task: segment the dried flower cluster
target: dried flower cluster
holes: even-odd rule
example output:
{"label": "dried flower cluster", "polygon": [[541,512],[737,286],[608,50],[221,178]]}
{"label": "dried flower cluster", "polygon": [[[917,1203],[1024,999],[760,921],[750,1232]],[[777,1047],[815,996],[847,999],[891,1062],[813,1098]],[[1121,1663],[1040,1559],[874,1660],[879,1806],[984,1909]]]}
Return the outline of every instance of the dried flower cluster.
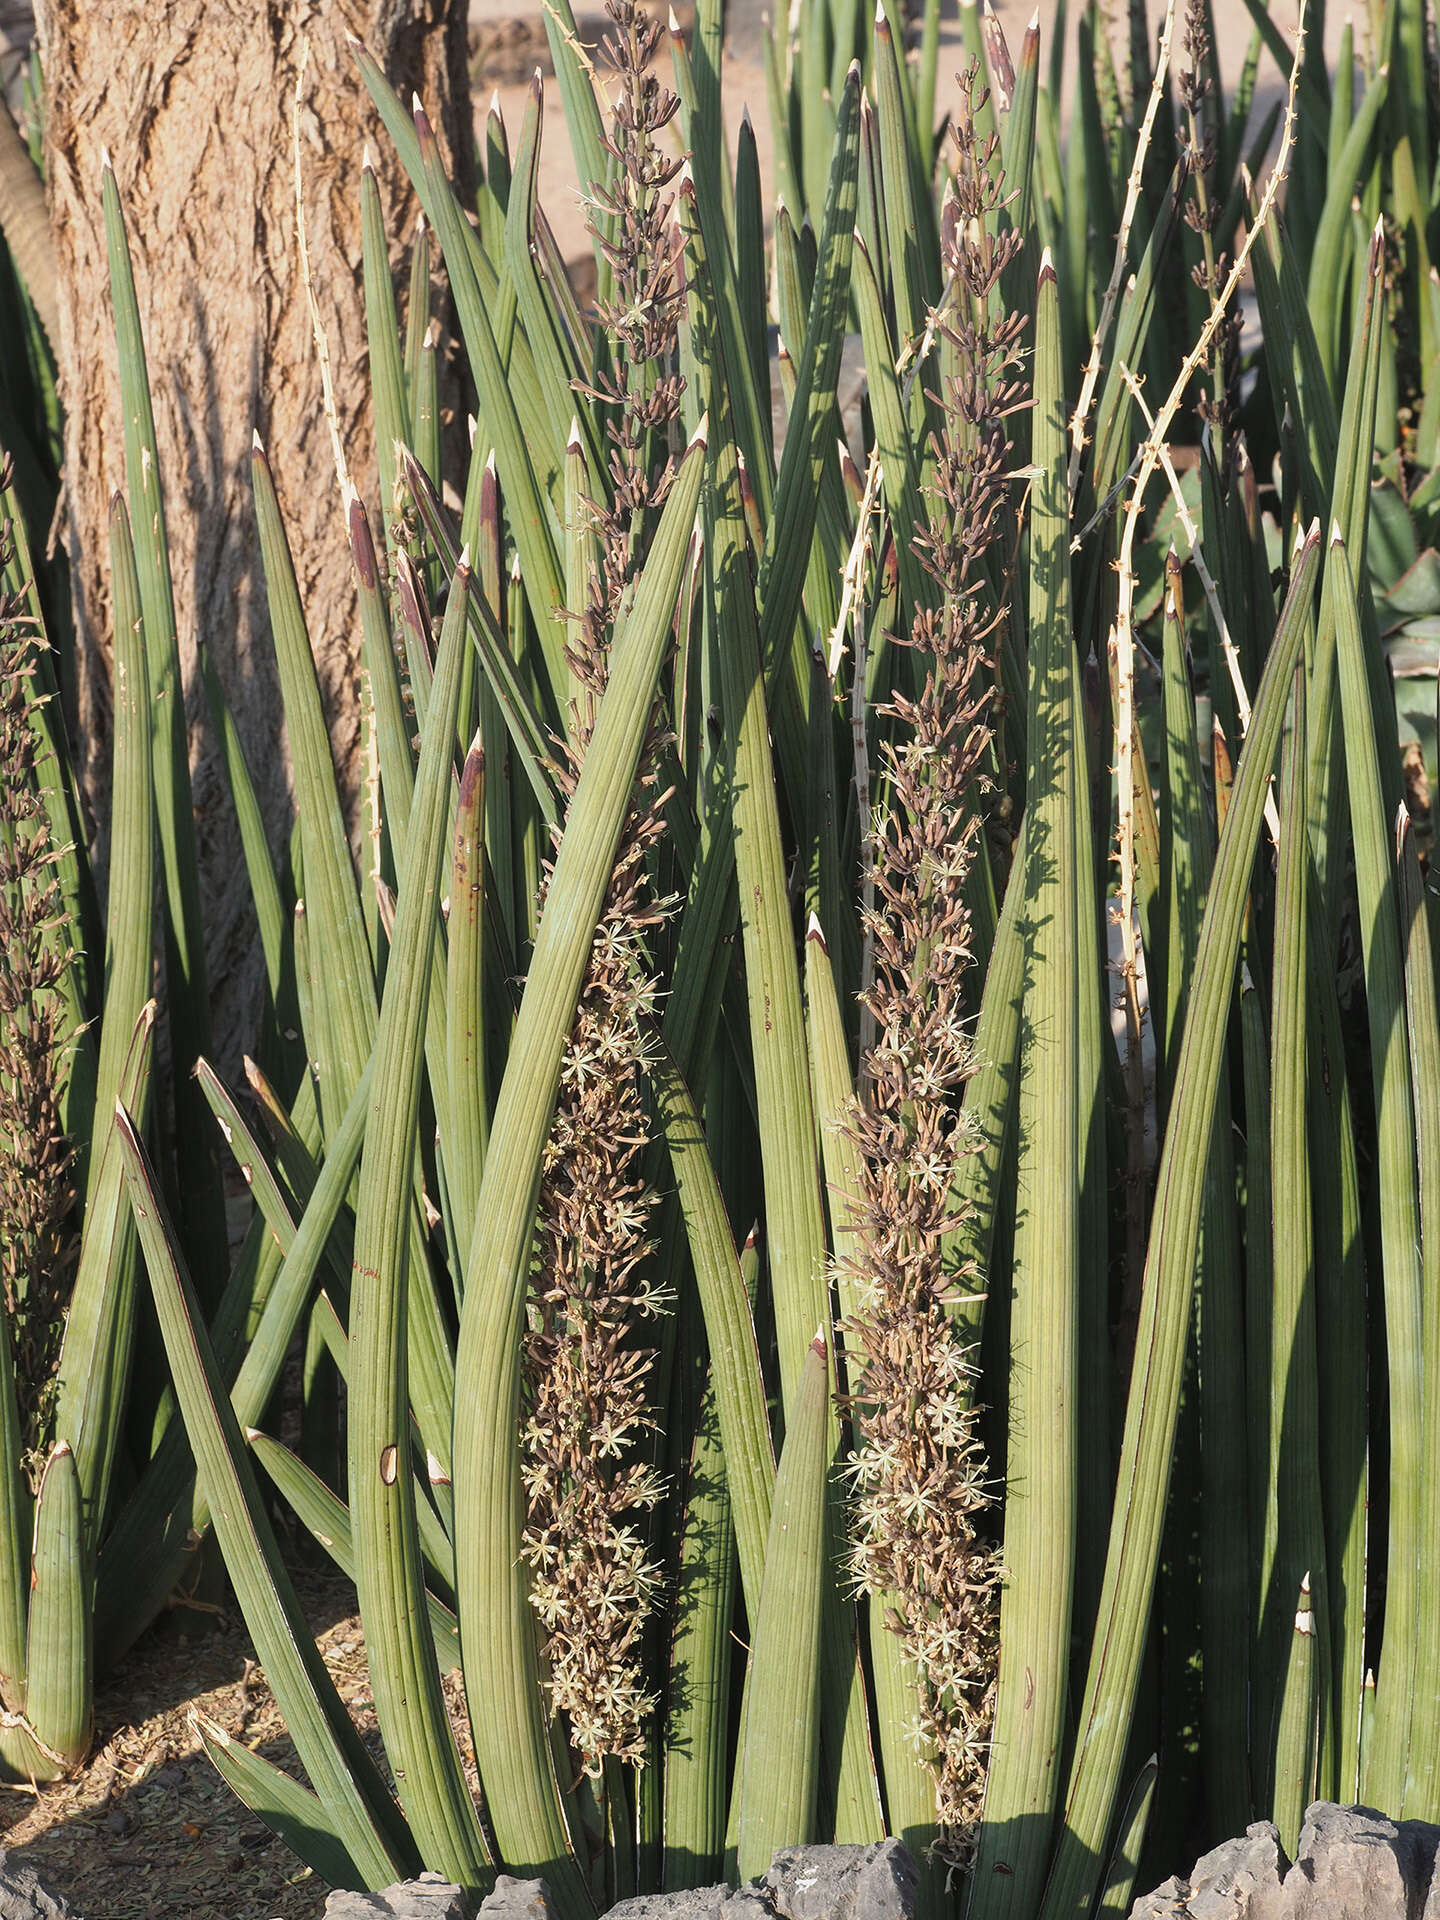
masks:
{"label": "dried flower cluster", "polygon": [[0,1298],[15,1363],[24,1452],[36,1480],[46,1450],[69,1284],[78,1247],[73,1228],[72,1153],[61,1126],[66,1054],[71,1039],[61,982],[70,957],[68,930],[55,869],[58,852],[53,844],[36,765],[34,658],[37,637],[20,601],[0,593],[0,1224]]}
{"label": "dried flower cluster", "polygon": [[632,576],[671,480],[684,382],[675,365],[678,322],[683,300],[671,238],[672,195],[666,191],[681,166],[662,149],[658,137],[677,112],[679,101],[649,70],[662,31],[637,0],[605,0],[610,26],[602,48],[621,80],[604,145],[618,163],[610,186],[591,186],[591,226],[614,275],[613,296],[596,304],[604,349],[608,345],[610,366],[600,366],[588,397],[606,403],[611,505],[592,509],[603,553],[585,614],[592,631],[590,644],[611,625],[624,585]]}
{"label": "dried flower cluster", "polygon": [[941,1852],[964,1862],[980,1812],[996,1669],[999,1569],[980,1522],[991,1498],[974,1418],[971,1359],[954,1311],[957,1288],[970,1279],[947,1270],[943,1241],[955,1222],[950,1190],[968,1136],[960,1101],[973,1061],[962,993],[973,950],[963,887],[972,859],[982,857],[978,806],[999,611],[986,579],[985,556],[1000,535],[1008,486],[1005,417],[1025,403],[1017,376],[1022,320],[996,312],[995,289],[1018,244],[994,230],[1004,191],[992,141],[977,138],[973,119],[982,97],[974,70],[963,77],[957,163],[942,232],[946,267],[960,298],[946,326],[957,364],[943,395],[943,426],[922,554],[940,594],[915,620],[911,642],[931,657],[919,699],[893,698],[898,743],[886,747],[891,796],[871,841],[879,900],[869,919],[876,973],[866,1001],[877,1026],[852,1124],[862,1161],[854,1283],[859,1312],[846,1333],[856,1425],[853,1565],[859,1581],[900,1635],[917,1684],[916,1740],[935,1773]]}
{"label": "dried flower cluster", "polygon": [[645,902],[645,857],[661,830],[651,774],[631,810],[563,1063],[559,1097],[542,1173],[539,1235],[525,1363],[530,1403],[522,1444],[527,1521],[523,1550],[532,1569],[532,1601],[548,1635],[548,1685],[554,1705],[568,1719],[571,1742],[585,1771],[598,1775],[606,1757],[639,1763],[644,1757],[644,1719],[655,1703],[641,1675],[641,1639],[658,1581],[647,1552],[645,1518],[662,1489],[639,1445],[651,1425],[646,1391],[653,1354],[636,1343],[635,1328],[662,1306],[648,1278],[648,1227],[655,1200],[641,1173],[648,1132],[642,1089],[656,990],[645,950],[645,932],[662,910]]}
{"label": "dried flower cluster", "polygon": [[[656,708],[563,1062],[558,1104],[544,1163],[526,1364],[529,1409],[522,1453],[527,1512],[524,1550],[532,1571],[532,1601],[549,1637],[547,1685],[583,1771],[599,1777],[606,1760],[643,1763],[646,1721],[656,1702],[645,1683],[641,1646],[660,1580],[648,1551],[646,1518],[663,1489],[641,1443],[652,1426],[647,1392],[653,1355],[637,1333],[664,1306],[650,1278],[648,1229],[656,1198],[642,1174],[649,1133],[643,1094],[657,990],[648,955],[649,932],[671,909],[650,895],[646,864],[664,828],[656,776],[664,737]],[[644,552],[646,514],[659,505],[670,478],[668,431],[678,416],[682,383],[674,369],[679,298],[670,261],[664,188],[674,172],[653,144],[676,105],[646,71],[657,31],[631,0],[608,0],[609,50],[623,81],[610,136],[620,175],[598,209],[615,221],[606,249],[615,273],[615,301],[600,310],[613,358],[598,393],[614,406],[610,421],[612,505],[591,508],[600,553],[583,619],[571,628],[570,665],[579,687],[559,775],[568,798],[578,778],[608,675],[610,636],[618,607]]]}

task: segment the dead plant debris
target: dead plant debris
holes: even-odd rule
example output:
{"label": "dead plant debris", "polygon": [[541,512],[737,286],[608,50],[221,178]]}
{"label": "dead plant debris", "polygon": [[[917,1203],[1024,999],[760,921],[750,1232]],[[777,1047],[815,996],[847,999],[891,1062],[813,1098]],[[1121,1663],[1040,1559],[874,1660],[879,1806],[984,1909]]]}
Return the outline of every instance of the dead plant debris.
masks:
{"label": "dead plant debris", "polygon": [[[22,1850],[41,1875],[86,1920],[152,1920],[161,1915],[185,1916],[185,1920],[319,1920],[328,1889],[231,1793],[210,1764],[188,1722],[189,1709],[197,1707],[266,1758],[304,1778],[239,1613],[220,1613],[210,1631],[197,1628],[196,1616],[177,1609],[97,1688],[97,1738],[91,1762],[75,1780],[30,1789],[0,1786],[0,1846]],[[297,1570],[296,1587],[324,1659],[368,1746],[381,1756],[363,1639],[353,1586],[328,1571]],[[447,1678],[446,1693],[458,1697],[459,1674]]]}

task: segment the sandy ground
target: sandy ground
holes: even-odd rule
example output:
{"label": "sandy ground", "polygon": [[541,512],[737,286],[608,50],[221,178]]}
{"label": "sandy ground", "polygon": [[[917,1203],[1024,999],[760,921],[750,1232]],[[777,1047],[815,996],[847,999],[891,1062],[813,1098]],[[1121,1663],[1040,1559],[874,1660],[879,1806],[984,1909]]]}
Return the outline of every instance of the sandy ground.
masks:
{"label": "sandy ground", "polygon": [[[472,45],[479,51],[476,93],[477,124],[484,119],[493,85],[512,141],[518,133],[529,77],[536,63],[547,76],[551,71],[544,38],[540,0],[471,0]],[[731,149],[743,109],[750,110],[769,207],[773,196],[772,139],[764,82],[763,41],[774,0],[729,0],[726,11],[726,46],[722,78],[726,123]],[[539,196],[567,260],[589,251],[557,90],[547,86],[547,116],[542,145]],[[1243,0],[1212,0],[1216,38],[1225,88],[1233,87],[1244,63],[1253,23]],[[956,0],[945,0],[938,106],[943,114],[953,93],[953,75],[962,62]],[[993,0],[1012,52],[1017,54],[1030,16],[1030,0]],[[593,52],[606,25],[598,0],[574,0],[579,36]],[[1262,54],[1255,111],[1262,113],[1281,90],[1281,75],[1267,52]],[[1041,76],[1047,71],[1049,39],[1055,28],[1056,0],[1041,0]],[[1275,0],[1269,11],[1289,41],[1294,39],[1298,0]],[[1327,23],[1327,55],[1333,61],[1342,21],[1334,8]],[[1073,17],[1080,7],[1072,0],[1067,73],[1073,73]],[[1157,32],[1164,8],[1149,0]],[[1179,54],[1180,26],[1176,23],[1175,50]],[[1106,8],[1121,17],[1120,7]],[[1357,42],[1364,24],[1357,22]]]}

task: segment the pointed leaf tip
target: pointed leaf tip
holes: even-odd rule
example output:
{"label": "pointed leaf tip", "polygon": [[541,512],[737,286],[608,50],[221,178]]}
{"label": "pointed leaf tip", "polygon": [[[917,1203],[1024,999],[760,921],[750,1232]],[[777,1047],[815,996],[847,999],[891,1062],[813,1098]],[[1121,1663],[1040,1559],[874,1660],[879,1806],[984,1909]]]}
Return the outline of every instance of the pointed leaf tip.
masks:
{"label": "pointed leaf tip", "polygon": [[1038,35],[1040,24],[1039,8],[1037,7],[1031,17],[1026,29],[1026,35]]}
{"label": "pointed leaf tip", "polygon": [[463,570],[468,572],[472,566],[470,545],[467,541],[462,547],[457,564],[457,572]]}
{"label": "pointed leaf tip", "polygon": [[265,447],[257,428],[252,431],[252,455],[264,458],[266,454]]}
{"label": "pointed leaf tip", "polygon": [[692,447],[697,445],[708,446],[708,410],[701,418],[691,438],[690,444]]}
{"label": "pointed leaf tip", "polygon": [[567,442],[567,452],[583,452],[583,444],[578,419],[578,414],[573,414]]}
{"label": "pointed leaf tip", "polygon": [[362,157],[362,171],[368,172],[372,174],[375,172],[375,162],[368,141],[363,144]]}
{"label": "pointed leaf tip", "polygon": [[682,29],[677,15],[672,5],[668,10],[668,32],[675,37],[680,37]]}
{"label": "pointed leaf tip", "polygon": [[112,160],[107,145],[101,144],[101,165],[102,177],[105,173],[109,173],[113,176],[114,171]]}
{"label": "pointed leaf tip", "polygon": [[1037,285],[1043,285],[1047,279],[1053,282],[1057,277],[1052,253],[1050,248],[1046,246],[1042,253]]}
{"label": "pointed leaf tip", "polygon": [[817,914],[813,910],[809,912],[806,939],[816,942],[822,951],[828,953],[828,946]]}

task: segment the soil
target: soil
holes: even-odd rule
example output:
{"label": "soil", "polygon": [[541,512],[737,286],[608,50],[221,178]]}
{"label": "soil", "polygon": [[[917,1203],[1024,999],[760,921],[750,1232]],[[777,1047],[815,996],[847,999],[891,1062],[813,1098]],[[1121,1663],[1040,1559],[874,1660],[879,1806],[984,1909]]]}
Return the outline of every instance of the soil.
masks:
{"label": "soil", "polygon": [[[304,1775],[239,1613],[176,1607],[97,1688],[95,1747],[87,1768],[72,1781],[31,1788],[0,1785],[0,1849],[20,1849],[46,1882],[87,1920],[320,1920],[329,1889],[231,1793],[206,1756],[188,1715],[197,1709],[279,1767],[303,1780]],[[384,1765],[354,1587],[333,1570],[291,1569],[301,1604],[338,1690],[368,1747]],[[479,1791],[458,1671],[442,1680],[462,1762],[473,1791]]]}
{"label": "soil", "polygon": [[[317,1920],[328,1889],[232,1795],[206,1757],[187,1716],[196,1707],[271,1761],[299,1775],[295,1753],[238,1613],[203,1617],[176,1609],[97,1690],[95,1752],[89,1766],[73,1781],[30,1789],[0,1786],[0,1847],[21,1849],[46,1881],[88,1920],[153,1920],[164,1914],[187,1920]],[[338,1688],[376,1752],[380,1752],[353,1586],[333,1574],[301,1570],[296,1576],[301,1601]]]}

